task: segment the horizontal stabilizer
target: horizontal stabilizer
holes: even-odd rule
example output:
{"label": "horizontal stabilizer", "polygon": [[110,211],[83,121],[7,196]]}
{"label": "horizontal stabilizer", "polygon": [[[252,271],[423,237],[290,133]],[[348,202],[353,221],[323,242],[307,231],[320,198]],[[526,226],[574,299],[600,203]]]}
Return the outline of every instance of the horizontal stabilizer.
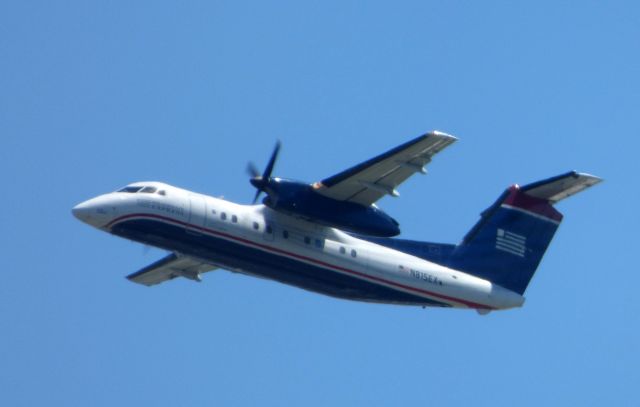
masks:
{"label": "horizontal stabilizer", "polygon": [[598,177],[584,173],[580,173],[573,171],[530,184],[521,187],[520,190],[533,197],[543,199],[555,203],[559,201],[575,194],[602,181],[602,179]]}
{"label": "horizontal stabilizer", "polygon": [[201,273],[207,272],[215,269],[216,267],[204,262],[186,256],[182,256],[172,253],[162,259],[126,277],[131,281],[148,286],[152,286],[177,277],[184,277],[199,282]]}

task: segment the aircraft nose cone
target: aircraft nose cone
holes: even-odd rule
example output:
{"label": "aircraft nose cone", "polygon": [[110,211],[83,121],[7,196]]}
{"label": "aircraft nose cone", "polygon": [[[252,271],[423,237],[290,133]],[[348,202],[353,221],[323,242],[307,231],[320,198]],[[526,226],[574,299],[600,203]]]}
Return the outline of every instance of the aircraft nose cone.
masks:
{"label": "aircraft nose cone", "polygon": [[100,228],[102,227],[110,221],[116,213],[116,208],[109,196],[100,196],[81,203],[72,208],[71,213],[78,219],[83,222],[95,227]]}
{"label": "aircraft nose cone", "polygon": [[91,217],[91,211],[92,211],[90,207],[86,202],[83,202],[79,204],[72,208],[72,214],[78,219],[84,222],[88,222]]}

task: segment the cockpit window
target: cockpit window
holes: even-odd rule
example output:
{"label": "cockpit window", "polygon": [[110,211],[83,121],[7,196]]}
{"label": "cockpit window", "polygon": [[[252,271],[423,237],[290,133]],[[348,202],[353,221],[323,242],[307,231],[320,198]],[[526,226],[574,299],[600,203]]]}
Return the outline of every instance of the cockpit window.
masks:
{"label": "cockpit window", "polygon": [[144,187],[138,186],[128,186],[116,191],[118,192],[135,193],[141,190]]}
{"label": "cockpit window", "polygon": [[155,193],[157,189],[156,187],[150,186],[146,186],[139,191],[142,193]]}

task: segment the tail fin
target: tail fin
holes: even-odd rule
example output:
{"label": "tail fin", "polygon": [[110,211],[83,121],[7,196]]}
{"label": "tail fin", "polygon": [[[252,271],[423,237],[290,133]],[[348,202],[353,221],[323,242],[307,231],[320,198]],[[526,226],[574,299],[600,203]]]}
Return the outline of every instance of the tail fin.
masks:
{"label": "tail fin", "polygon": [[495,203],[481,214],[481,219],[469,232],[451,255],[449,265],[454,268],[488,280],[520,294],[524,293],[563,217],[552,205],[557,202],[600,182],[600,178],[578,172],[571,172],[523,186],[513,185],[504,192]]}

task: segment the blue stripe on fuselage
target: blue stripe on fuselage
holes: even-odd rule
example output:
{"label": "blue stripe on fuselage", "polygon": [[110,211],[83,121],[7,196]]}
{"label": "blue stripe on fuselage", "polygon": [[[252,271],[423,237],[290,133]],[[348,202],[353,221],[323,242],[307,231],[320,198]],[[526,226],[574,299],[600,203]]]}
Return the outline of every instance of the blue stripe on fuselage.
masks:
{"label": "blue stripe on fuselage", "polygon": [[231,240],[196,231],[155,218],[134,217],[114,224],[111,229],[111,233],[133,240],[208,260],[223,268],[237,270],[308,290],[339,298],[362,301],[413,305],[450,306],[447,304],[397,290],[288,257],[265,251]]}

